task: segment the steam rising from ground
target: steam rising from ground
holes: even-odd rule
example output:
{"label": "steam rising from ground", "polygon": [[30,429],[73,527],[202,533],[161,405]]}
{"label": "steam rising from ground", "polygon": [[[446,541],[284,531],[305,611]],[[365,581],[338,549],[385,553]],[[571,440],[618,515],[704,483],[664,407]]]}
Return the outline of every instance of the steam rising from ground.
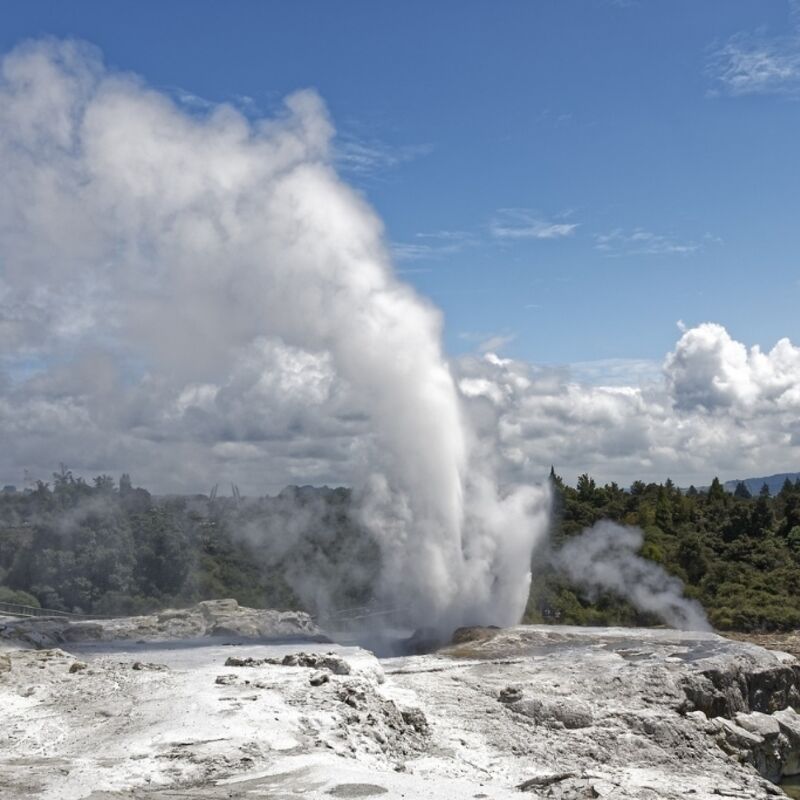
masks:
{"label": "steam rising from ground", "polygon": [[[547,500],[544,489],[498,489],[495,455],[470,424],[440,344],[441,315],[393,275],[379,220],[359,195],[340,180],[331,164],[333,128],[320,98],[310,90],[291,95],[278,118],[251,122],[230,106],[220,105],[202,117],[192,116],[133,76],[107,72],[95,50],[76,43],[48,41],[21,46],[3,60],[0,90],[0,161],[5,171],[0,203],[0,253],[5,273],[0,288],[6,307],[19,310],[2,320],[3,342],[31,354],[66,340],[65,360],[101,356],[84,348],[88,332],[102,339],[110,396],[122,363],[125,407],[133,428],[151,398],[177,380],[186,387],[179,400],[202,409],[204,401],[219,399],[213,381],[234,356],[284,347],[299,362],[309,356],[328,366],[353,398],[371,433],[359,456],[363,517],[382,545],[384,572],[381,583],[382,602],[407,608],[407,621],[449,628],[463,622],[508,624],[518,621],[527,599],[531,549],[544,530]],[[236,453],[237,431],[229,431],[226,439]]]}
{"label": "steam rising from ground", "polygon": [[595,593],[604,590],[609,590],[627,599],[639,610],[655,614],[671,627],[687,630],[712,630],[699,602],[683,597],[683,585],[680,579],[670,575],[660,566],[636,554],[644,542],[644,535],[638,528],[626,527],[607,521],[602,521],[566,543],[554,556],[553,562],[575,584]]}

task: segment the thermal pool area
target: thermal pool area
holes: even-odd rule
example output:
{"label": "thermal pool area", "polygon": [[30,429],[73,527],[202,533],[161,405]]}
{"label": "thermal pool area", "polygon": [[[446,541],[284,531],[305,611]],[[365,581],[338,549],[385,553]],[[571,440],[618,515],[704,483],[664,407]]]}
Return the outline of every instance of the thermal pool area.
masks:
{"label": "thermal pool area", "polygon": [[191,608],[144,617],[79,622],[56,618],[0,619],[0,794],[3,798],[176,800],[180,798],[420,798],[682,798],[761,798],[784,795],[778,785],[800,771],[800,664],[792,656],[705,632],[552,626],[460,629],[452,644],[431,653],[380,658],[343,636],[327,637],[306,614],[243,609],[233,601],[210,601]]}

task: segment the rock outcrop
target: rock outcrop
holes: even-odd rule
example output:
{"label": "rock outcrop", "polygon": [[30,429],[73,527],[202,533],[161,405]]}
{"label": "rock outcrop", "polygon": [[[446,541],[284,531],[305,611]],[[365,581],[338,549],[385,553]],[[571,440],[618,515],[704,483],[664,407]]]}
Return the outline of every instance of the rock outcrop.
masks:
{"label": "rock outcrop", "polygon": [[765,651],[744,646],[733,659],[728,655],[706,659],[697,670],[693,670],[683,679],[683,685],[691,710],[702,710],[707,716],[733,718],[734,714],[750,711],[769,713],[791,706],[800,708],[800,666],[794,658],[785,654],[776,654],[766,664],[763,655]]}
{"label": "rock outcrop", "polygon": [[200,638],[211,636],[238,639],[273,639],[329,641],[307,613],[256,609],[241,606],[233,599],[203,601],[184,609],[171,609],[149,615],[86,621],[60,617],[38,618],[0,618],[0,638],[21,647],[47,648],[73,643],[137,640],[151,641]]}

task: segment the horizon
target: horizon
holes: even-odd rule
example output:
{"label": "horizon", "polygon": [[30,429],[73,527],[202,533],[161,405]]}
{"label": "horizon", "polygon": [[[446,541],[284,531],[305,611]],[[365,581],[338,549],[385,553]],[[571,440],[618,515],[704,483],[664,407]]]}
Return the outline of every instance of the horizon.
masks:
{"label": "horizon", "polygon": [[[158,493],[147,488],[147,484],[135,481],[129,473],[122,472],[119,478],[104,473],[92,475],[88,473],[76,474],[66,465],[61,465],[71,478],[90,486],[95,478],[111,477],[115,484],[115,490],[119,490],[119,483],[123,476],[132,480],[134,489],[143,489],[155,498],[186,497],[232,499],[254,499],[275,498],[288,489],[306,489],[335,491],[341,489],[352,491],[358,487],[342,484],[337,485],[319,484],[288,484],[276,490],[270,489],[258,494],[240,494],[238,485],[234,484],[230,486],[230,494],[225,494],[226,488],[218,495],[219,482],[213,484],[207,494],[200,490],[183,492]],[[800,470],[774,473],[769,475],[729,478],[714,475],[707,483],[697,485],[679,486],[668,476],[662,480],[640,481],[648,485],[663,486],[670,482],[680,493],[695,489],[702,492],[707,491],[716,478],[727,491],[732,492],[737,484],[756,484],[762,481],[765,485],[772,479],[793,478],[800,479]],[[50,475],[51,480],[44,480],[39,477],[28,477],[22,485],[12,484],[0,485],[0,493],[7,493],[11,491],[22,494],[35,491],[34,485],[40,482],[52,490],[54,480],[60,473],[53,471]],[[577,475],[573,480],[565,479],[553,465],[556,477],[566,485],[575,488],[582,475]],[[632,484],[620,486],[623,491],[630,492],[634,483],[640,482],[635,480]],[[596,482],[599,488],[612,485],[614,481]],[[548,479],[545,475],[539,483],[543,483]],[[588,473],[583,473],[593,480],[594,476]]]}

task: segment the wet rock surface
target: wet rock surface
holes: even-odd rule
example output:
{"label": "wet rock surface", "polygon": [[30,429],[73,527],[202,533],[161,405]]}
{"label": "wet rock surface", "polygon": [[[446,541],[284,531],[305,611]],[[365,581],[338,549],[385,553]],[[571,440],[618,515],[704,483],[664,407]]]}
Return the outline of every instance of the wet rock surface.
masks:
{"label": "wet rock surface", "polygon": [[[399,798],[670,798],[764,798],[781,794],[773,780],[800,772],[800,720],[796,661],[792,657],[710,635],[657,630],[581,629],[533,626],[469,635],[439,653],[381,660],[356,647],[210,642],[184,641],[171,644],[64,644],[60,648],[4,651],[0,671],[0,797],[119,799],[372,797]],[[70,672],[76,662],[87,668]]]}

